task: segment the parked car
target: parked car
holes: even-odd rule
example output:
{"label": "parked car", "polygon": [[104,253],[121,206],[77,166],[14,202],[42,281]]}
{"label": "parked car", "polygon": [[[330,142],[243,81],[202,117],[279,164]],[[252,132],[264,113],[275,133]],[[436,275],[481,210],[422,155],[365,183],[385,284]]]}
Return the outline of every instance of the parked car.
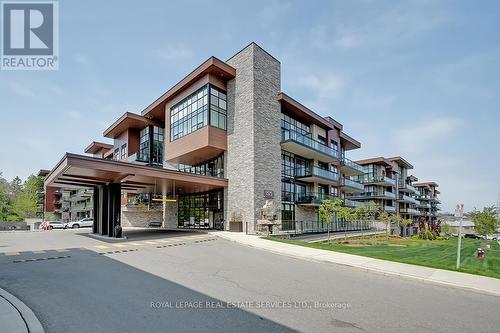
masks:
{"label": "parked car", "polygon": [[85,218],[78,221],[74,221],[66,223],[65,227],[68,228],[76,229],[82,227],[92,227],[93,225],[93,218]]}
{"label": "parked car", "polygon": [[479,235],[473,234],[465,234],[464,238],[477,239],[483,239],[484,237]]}
{"label": "parked car", "polygon": [[61,221],[45,221],[47,222],[43,222],[40,226],[40,229],[48,230],[57,229],[63,229],[65,228],[65,224]]}

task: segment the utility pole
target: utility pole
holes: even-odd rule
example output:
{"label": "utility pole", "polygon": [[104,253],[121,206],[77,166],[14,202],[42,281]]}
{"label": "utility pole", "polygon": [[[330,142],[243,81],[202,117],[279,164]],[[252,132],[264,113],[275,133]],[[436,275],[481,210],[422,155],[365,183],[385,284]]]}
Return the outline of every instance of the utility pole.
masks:
{"label": "utility pole", "polygon": [[461,258],[460,260],[461,252],[461,247],[462,229],[463,213],[463,209],[464,205],[462,204],[457,204],[455,211],[455,217],[458,217],[459,219],[458,241],[457,254],[456,268],[457,270],[460,268],[460,264]]}

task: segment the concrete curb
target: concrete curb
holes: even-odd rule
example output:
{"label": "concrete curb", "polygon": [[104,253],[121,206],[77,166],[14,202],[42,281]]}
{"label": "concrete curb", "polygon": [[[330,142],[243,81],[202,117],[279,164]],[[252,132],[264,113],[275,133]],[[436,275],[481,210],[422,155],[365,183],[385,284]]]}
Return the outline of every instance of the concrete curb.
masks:
{"label": "concrete curb", "polygon": [[[295,253],[278,248],[274,249],[242,241],[219,232],[211,232],[211,234],[236,243],[277,254],[318,263],[330,263],[364,270],[386,275],[414,279],[426,283],[436,284],[463,289],[493,296],[500,297],[500,279],[498,279],[459,272],[450,271],[409,264],[395,262],[354,255],[319,249],[313,249],[317,254],[313,255],[299,254],[300,250]],[[378,262],[383,262],[394,267],[395,269],[404,267],[413,272],[405,272],[382,269],[372,265]],[[352,257],[362,261],[361,265],[344,260],[324,258],[332,252],[346,258]],[[453,282],[445,276],[450,274],[453,275],[457,274],[464,278],[463,283],[459,283]],[[496,282],[497,286],[490,288],[485,288],[480,282],[482,279]],[[291,244],[280,243],[259,238],[260,241],[275,243],[293,247],[298,248],[303,247]],[[437,276],[442,278],[435,278],[432,276]],[[471,284],[471,280],[476,281]]]}
{"label": "concrete curb", "polygon": [[26,325],[28,332],[33,333],[45,333],[44,329],[40,322],[36,316],[30,308],[15,296],[0,288],[0,297],[2,297],[6,300],[18,311]]}

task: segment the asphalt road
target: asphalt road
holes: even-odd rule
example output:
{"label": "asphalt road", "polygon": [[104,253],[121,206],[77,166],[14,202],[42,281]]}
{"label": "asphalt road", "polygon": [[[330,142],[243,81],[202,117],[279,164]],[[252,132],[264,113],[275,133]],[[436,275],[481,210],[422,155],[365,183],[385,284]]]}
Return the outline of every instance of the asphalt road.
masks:
{"label": "asphalt road", "polygon": [[[203,242],[179,241],[177,246],[153,245],[127,246],[105,254],[83,249],[72,249],[67,252],[25,253],[14,256],[0,256],[0,286],[18,297],[34,311],[48,332],[163,332],[182,331],[271,332],[276,331],[339,332],[498,332],[500,327],[499,298],[454,288],[423,283],[418,281],[377,274],[348,267],[310,262],[281,256],[218,239]],[[38,258],[43,260],[23,261]]]}

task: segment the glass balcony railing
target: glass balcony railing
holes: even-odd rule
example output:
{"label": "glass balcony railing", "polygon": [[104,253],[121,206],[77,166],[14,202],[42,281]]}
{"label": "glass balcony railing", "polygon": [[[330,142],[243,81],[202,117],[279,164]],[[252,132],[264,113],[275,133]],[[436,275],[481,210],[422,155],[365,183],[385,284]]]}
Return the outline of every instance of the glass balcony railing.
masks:
{"label": "glass balcony railing", "polygon": [[331,148],[319,141],[317,141],[307,136],[301,134],[294,131],[290,131],[284,130],[282,133],[282,141],[288,141],[290,140],[298,143],[302,145],[320,152],[332,157],[339,159],[339,152]]}
{"label": "glass balcony railing", "polygon": [[384,206],[384,210],[388,212],[395,212],[396,210],[397,209],[393,206],[386,206],[388,205]]}
{"label": "glass balcony railing", "polygon": [[317,166],[311,166],[313,167],[309,167],[297,168],[295,171],[295,177],[299,178],[306,177],[317,177],[322,178],[333,181],[338,181],[339,179],[339,174],[321,168]]}
{"label": "glass balcony railing", "polygon": [[324,193],[313,192],[309,192],[307,193],[298,193],[294,194],[296,195],[295,201],[296,203],[309,204],[321,204],[324,200],[329,199],[333,200],[336,198],[334,197]]}
{"label": "glass balcony railing", "polygon": [[287,202],[294,202],[300,204],[316,204],[320,205],[323,201],[327,199],[334,200],[337,198],[336,197],[328,194],[315,192],[297,193],[282,191],[282,201]]}
{"label": "glass balcony railing", "polygon": [[358,177],[359,181],[365,184],[368,183],[385,183],[394,186],[396,185],[396,180],[382,175],[372,175],[366,174]]}
{"label": "glass balcony railing", "polygon": [[341,184],[343,186],[345,186],[357,189],[363,191],[364,189],[364,185],[360,183],[349,179],[343,178]]}
{"label": "glass balcony railing", "polygon": [[418,201],[414,198],[410,196],[406,195],[400,193],[399,196],[399,200],[400,200],[413,203],[416,204],[418,204]]}
{"label": "glass balcony railing", "polygon": [[344,205],[350,207],[367,206],[368,204],[367,202],[351,200],[346,198],[345,200],[344,198]]}
{"label": "glass balcony railing", "polygon": [[395,199],[395,194],[391,192],[385,191],[374,191],[372,192],[352,193],[346,193],[346,195],[350,197],[361,198],[382,198]]}
{"label": "glass balcony railing", "polygon": [[345,157],[343,157],[342,160],[343,165],[344,165],[351,168],[356,170],[362,173],[364,173],[364,169],[363,166],[360,165],[349,159]]}

